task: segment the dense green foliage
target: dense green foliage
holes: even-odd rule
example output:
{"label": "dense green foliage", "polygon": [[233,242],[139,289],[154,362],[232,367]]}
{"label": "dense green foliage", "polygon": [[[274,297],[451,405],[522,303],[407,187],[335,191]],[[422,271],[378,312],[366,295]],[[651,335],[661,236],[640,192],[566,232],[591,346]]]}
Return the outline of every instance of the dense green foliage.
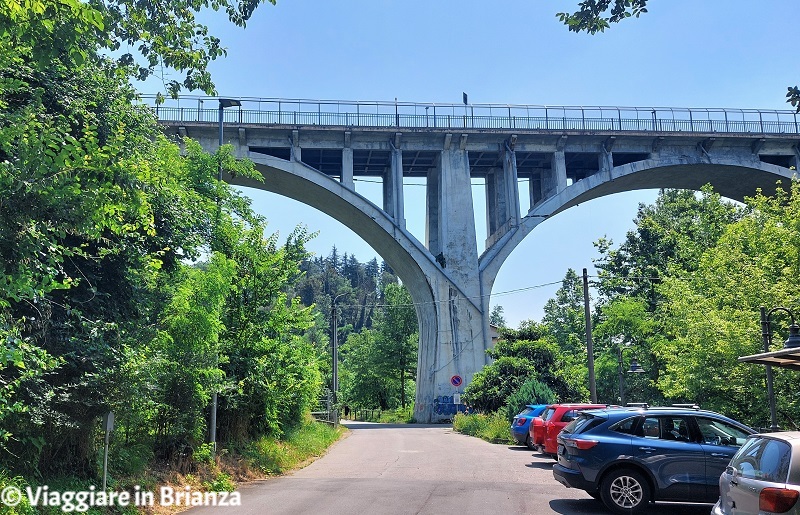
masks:
{"label": "dense green foliage", "polygon": [[[174,0],[155,2],[145,2],[136,0],[0,0],[0,53],[12,52],[25,47],[28,58],[44,69],[56,60],[71,68],[80,67],[88,60],[93,60],[100,50],[118,53],[115,69],[125,76],[144,80],[157,72],[171,94],[175,94],[183,88],[214,94],[214,85],[207,69],[210,62],[226,53],[218,38],[209,33],[208,27],[197,20],[198,14],[206,10],[224,11],[232,24],[244,27],[256,8],[267,1],[274,4],[276,0]],[[166,78],[167,71],[179,72],[180,80]],[[135,52],[123,50],[135,48]]]}
{"label": "dense green foliage", "polygon": [[377,311],[374,327],[350,335],[341,350],[342,366],[340,374],[341,386],[341,402],[355,409],[361,407],[368,408],[377,407],[383,410],[406,407],[409,400],[413,398],[416,375],[418,338],[416,313],[407,289],[397,283],[387,283],[383,292],[383,303]]}
{"label": "dense green foliage", "polygon": [[508,420],[501,413],[472,413],[468,414],[458,413],[454,416],[453,423],[453,429],[458,432],[468,435],[477,437],[492,443],[505,444],[513,444],[515,440],[511,437]]}
{"label": "dense green foliage", "polygon": [[527,405],[532,404],[548,404],[555,403],[557,399],[555,395],[547,385],[537,379],[529,379],[521,385],[519,389],[508,397],[506,401],[506,410],[505,415],[507,420],[511,422],[515,416],[524,410]]}
{"label": "dense green foliage", "polygon": [[[117,416],[110,463],[112,476],[136,472],[158,457],[185,469],[208,436],[208,400],[218,392],[220,437],[227,441],[267,436],[279,437],[298,425],[317,398],[321,382],[316,351],[303,333],[314,325],[313,313],[291,294],[289,285],[299,277],[308,235],[299,230],[283,245],[263,236],[266,222],[253,212],[247,199],[217,180],[218,170],[259,179],[251,164],[235,160],[227,146],[210,156],[192,141],[170,142],[162,136],[151,112],[136,105],[128,68],[99,57],[97,35],[76,33],[74,39],[52,40],[80,24],[88,5],[66,0],[48,3],[29,0],[20,11],[15,2],[0,2],[0,27],[15,44],[0,43],[0,325],[0,468],[42,479],[64,474],[90,478],[98,476],[99,417],[110,410]],[[191,35],[175,33],[168,45],[185,43]],[[131,2],[104,2],[105,9]],[[140,6],[132,4],[124,16],[133,15]],[[169,7],[182,10],[185,3],[171,2]],[[13,20],[34,32],[27,32],[8,20]]]}
{"label": "dense green foliage", "polygon": [[523,385],[531,380],[536,380],[547,386],[559,401],[579,401],[588,396],[581,375],[575,374],[569,362],[556,343],[549,341],[546,326],[528,322],[518,331],[510,329],[503,330],[501,339],[494,348],[488,351],[490,356],[494,361],[475,374],[472,381],[464,390],[464,402],[472,408],[482,412],[495,412],[507,404],[509,397],[519,391]]}

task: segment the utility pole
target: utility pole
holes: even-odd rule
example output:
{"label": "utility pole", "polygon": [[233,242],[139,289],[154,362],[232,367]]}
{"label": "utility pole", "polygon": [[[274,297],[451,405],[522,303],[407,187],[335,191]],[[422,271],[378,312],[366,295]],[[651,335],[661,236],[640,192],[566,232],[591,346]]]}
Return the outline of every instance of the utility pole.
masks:
{"label": "utility pole", "polygon": [[596,381],[595,374],[593,348],[591,320],[591,315],[589,302],[588,281],[588,276],[587,269],[583,267],[583,282],[584,304],[586,335],[588,362],[588,368],[591,403],[597,403]]}

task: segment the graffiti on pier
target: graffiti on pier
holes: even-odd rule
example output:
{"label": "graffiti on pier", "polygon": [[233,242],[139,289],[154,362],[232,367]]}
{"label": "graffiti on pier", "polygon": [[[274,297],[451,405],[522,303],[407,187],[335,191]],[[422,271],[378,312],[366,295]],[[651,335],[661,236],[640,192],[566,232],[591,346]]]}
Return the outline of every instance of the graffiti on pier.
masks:
{"label": "graffiti on pier", "polygon": [[467,412],[467,407],[463,404],[454,404],[454,396],[439,396],[434,399],[434,413],[438,415],[454,415],[458,412]]}

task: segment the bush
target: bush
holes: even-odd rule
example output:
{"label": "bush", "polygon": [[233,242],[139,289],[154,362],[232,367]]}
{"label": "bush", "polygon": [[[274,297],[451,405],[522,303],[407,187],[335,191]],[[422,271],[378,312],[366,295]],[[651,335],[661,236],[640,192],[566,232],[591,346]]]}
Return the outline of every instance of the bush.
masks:
{"label": "bush", "polygon": [[13,487],[17,488],[22,493],[20,503],[13,507],[0,503],[0,512],[4,515],[33,515],[37,512],[29,504],[25,489],[29,485],[20,477],[9,477],[5,470],[0,470],[0,491],[4,491],[6,488]]}
{"label": "bush", "polygon": [[556,395],[547,385],[540,381],[532,378],[524,382],[520,388],[507,399],[505,409],[506,419],[509,423],[514,420],[514,416],[521,412],[529,404],[551,404],[556,402]]}
{"label": "bush", "polygon": [[510,427],[503,414],[496,412],[487,415],[482,413],[472,414],[467,414],[459,413],[455,415],[453,422],[453,427],[455,431],[480,438],[489,442],[494,443],[513,444],[514,442],[510,434]]}

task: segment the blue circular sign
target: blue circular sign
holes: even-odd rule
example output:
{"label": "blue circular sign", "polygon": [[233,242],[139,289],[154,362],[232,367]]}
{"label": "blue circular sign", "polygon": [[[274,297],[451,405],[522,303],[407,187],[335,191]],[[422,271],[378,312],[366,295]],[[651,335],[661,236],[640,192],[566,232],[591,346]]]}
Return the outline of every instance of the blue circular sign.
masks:
{"label": "blue circular sign", "polygon": [[450,378],[450,380],[451,384],[455,387],[460,387],[463,382],[463,378],[459,375],[455,375]]}

